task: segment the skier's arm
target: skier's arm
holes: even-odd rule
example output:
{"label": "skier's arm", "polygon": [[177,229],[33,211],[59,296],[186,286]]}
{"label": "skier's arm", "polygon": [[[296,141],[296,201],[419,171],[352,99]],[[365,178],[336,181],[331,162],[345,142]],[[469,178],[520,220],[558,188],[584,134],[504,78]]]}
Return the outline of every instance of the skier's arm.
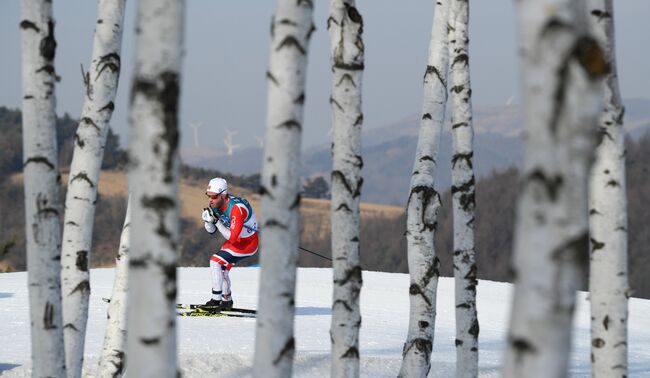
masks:
{"label": "skier's arm", "polygon": [[246,214],[244,209],[240,206],[235,206],[231,209],[230,218],[230,229],[228,240],[232,243],[238,241],[241,232],[243,228],[243,223],[246,218]]}

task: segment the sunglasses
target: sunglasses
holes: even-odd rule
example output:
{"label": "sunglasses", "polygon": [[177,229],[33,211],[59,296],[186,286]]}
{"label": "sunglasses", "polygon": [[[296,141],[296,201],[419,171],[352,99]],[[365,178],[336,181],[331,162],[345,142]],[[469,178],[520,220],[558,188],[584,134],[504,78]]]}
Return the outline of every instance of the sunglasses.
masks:
{"label": "sunglasses", "polygon": [[218,198],[221,193],[222,192],[218,193],[217,195],[211,195],[206,193],[206,196],[209,198],[214,200]]}

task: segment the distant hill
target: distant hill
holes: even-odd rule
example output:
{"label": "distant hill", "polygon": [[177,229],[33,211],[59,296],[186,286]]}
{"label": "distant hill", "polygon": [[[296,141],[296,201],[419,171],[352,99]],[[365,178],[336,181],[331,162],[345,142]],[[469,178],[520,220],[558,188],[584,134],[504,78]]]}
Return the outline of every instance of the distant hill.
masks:
{"label": "distant hill", "polygon": [[[418,116],[414,115],[399,121],[379,127],[366,127],[363,132],[363,151],[364,165],[363,169],[364,183],[361,199],[366,202],[391,204],[403,206],[407,198],[410,178],[420,124]],[[478,178],[486,177],[494,171],[506,169],[511,166],[518,166],[522,159],[522,123],[521,108],[516,105],[489,107],[474,107],[475,144],[475,172]],[[231,156],[222,155],[210,157],[209,151],[193,151],[191,155],[185,154],[185,163],[197,166],[216,168],[240,175],[257,173],[261,170],[262,152],[261,148],[247,148],[236,152]],[[650,100],[642,99],[626,99],[625,127],[629,136],[636,139],[650,128]],[[303,153],[302,177],[321,175],[329,180],[331,162],[329,141],[320,145],[308,147]],[[437,186],[441,192],[450,187],[451,177],[450,172],[452,138],[447,125],[442,137],[438,161]]]}

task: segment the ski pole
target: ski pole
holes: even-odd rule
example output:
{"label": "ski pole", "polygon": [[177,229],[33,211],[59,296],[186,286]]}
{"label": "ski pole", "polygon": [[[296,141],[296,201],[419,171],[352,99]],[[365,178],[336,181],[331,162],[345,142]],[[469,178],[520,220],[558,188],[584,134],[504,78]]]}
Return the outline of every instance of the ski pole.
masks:
{"label": "ski pole", "polygon": [[309,250],[300,246],[298,246],[298,248],[304,251],[315,255],[327,260],[332,261],[332,259],[317,253]]}

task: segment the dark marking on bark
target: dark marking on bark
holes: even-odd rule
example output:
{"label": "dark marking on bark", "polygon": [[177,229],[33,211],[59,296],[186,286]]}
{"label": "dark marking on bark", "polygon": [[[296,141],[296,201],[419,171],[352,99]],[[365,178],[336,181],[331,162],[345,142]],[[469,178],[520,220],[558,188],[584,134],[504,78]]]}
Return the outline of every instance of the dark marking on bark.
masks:
{"label": "dark marking on bark", "polygon": [[35,23],[32,22],[27,20],[24,20],[20,22],[20,28],[24,30],[33,29],[36,33],[40,32],[40,28],[37,27]]}
{"label": "dark marking on bark", "polygon": [[603,249],[605,245],[605,243],[600,242],[594,239],[595,238],[590,238],[591,246],[592,246],[591,251],[591,253],[594,253],[596,250]]}
{"label": "dark marking on bark", "polygon": [[339,110],[340,111],[344,111],[343,107],[332,97],[330,97],[330,103],[331,105],[335,105]]}
{"label": "dark marking on bark", "polygon": [[423,80],[426,80],[427,75],[434,74],[438,79],[438,80],[446,90],[447,84],[445,80],[444,81],[443,76],[440,72],[437,67],[431,65],[427,65],[424,76]]}
{"label": "dark marking on bark", "polygon": [[430,113],[426,113],[422,116],[422,120],[429,119],[427,120],[432,120],[432,117]]}
{"label": "dark marking on bark", "polygon": [[276,52],[285,47],[294,47],[299,51],[301,55],[305,55],[306,51],[301,45],[297,38],[291,35],[289,35],[285,37],[275,49]]}
{"label": "dark marking on bark", "polygon": [[299,194],[297,194],[294,200],[294,202],[290,205],[289,209],[292,210],[296,209],[299,207],[301,200],[301,195]]}
{"label": "dark marking on bark", "polygon": [[339,211],[342,210],[348,213],[351,213],[352,211],[347,204],[343,203],[342,202],[335,210],[335,211]]}
{"label": "dark marking on bark", "polygon": [[332,24],[339,25],[339,24],[335,18],[331,16],[329,16],[326,23],[327,27],[327,30],[329,30]]}
{"label": "dark marking on bark", "polygon": [[266,226],[264,227],[277,227],[281,228],[285,230],[288,230],[288,226],[275,219],[271,218],[266,221],[264,225]]}
{"label": "dark marking on bark", "polygon": [[140,342],[145,345],[149,346],[150,345],[158,344],[160,343],[160,339],[159,337],[156,337],[152,338],[140,338]]}
{"label": "dark marking on bark", "polygon": [[606,127],[601,127],[598,129],[597,138],[597,144],[598,146],[601,145],[605,137],[607,137],[610,141],[614,142],[614,141],[613,137],[609,133]]}
{"label": "dark marking on bark", "polygon": [[274,189],[277,185],[277,177],[274,173],[271,177],[271,185]]}
{"label": "dark marking on bark", "polygon": [[88,255],[89,255],[88,251],[84,250],[81,250],[76,252],[77,257],[76,258],[75,262],[76,268],[80,271],[82,271],[87,272],[89,263],[88,262]]}
{"label": "dark marking on bark", "polygon": [[364,115],[362,114],[360,114],[355,121],[353,125],[353,126],[357,126],[362,125],[364,119]]}
{"label": "dark marking on bark", "polygon": [[594,9],[593,11],[592,9],[591,15],[597,18],[599,22],[605,19],[610,19],[613,17],[612,16],[609,12],[603,11],[599,9]]}
{"label": "dark marking on bark", "polygon": [[353,346],[352,345],[342,356],[341,354],[341,358],[351,358],[358,359],[359,357],[359,352],[357,348]]}
{"label": "dark marking on bark", "polygon": [[606,315],[603,320],[603,325],[605,330],[609,330],[608,329],[610,323],[610,319],[609,316]]}
{"label": "dark marking on bark", "polygon": [[54,323],[54,308],[53,304],[48,301],[47,301],[44,308],[43,321],[43,326],[45,330],[56,329],[56,325]]}
{"label": "dark marking on bark", "polygon": [[334,279],[334,283],[340,286],[344,285],[351,281],[358,285],[362,285],[362,272],[361,267],[357,265],[345,270],[345,274],[343,278],[339,280]]}
{"label": "dark marking on bark", "polygon": [[410,285],[409,290],[409,294],[412,295],[420,295],[425,302],[426,302],[429,307],[432,306],[431,300],[422,290],[421,286],[415,283],[414,283]]}
{"label": "dark marking on bark", "polygon": [[100,112],[107,110],[110,112],[113,112],[115,108],[114,102],[112,101],[111,101],[103,107],[99,109],[99,113]]}
{"label": "dark marking on bark", "polygon": [[479,332],[479,324],[478,319],[475,318],[473,321],[472,325],[468,331],[468,333],[474,337],[475,339],[478,338]]}
{"label": "dark marking on bark", "polygon": [[175,244],[172,239],[172,233],[166,228],[165,221],[165,217],[166,213],[175,207],[176,202],[171,197],[157,195],[152,197],[147,196],[143,196],[141,200],[141,204],[145,209],[154,211],[158,216],[158,228],[156,229],[156,233],[163,238],[168,239],[172,246],[172,248],[175,248]]}
{"label": "dark marking on bark", "polygon": [[588,262],[589,240],[588,233],[584,232],[583,234],[579,235],[572,239],[567,241],[562,245],[556,248],[551,254],[551,259],[556,260],[571,262],[579,266],[587,266]]}
{"label": "dark marking on bark", "polygon": [[100,132],[100,128],[99,127],[91,118],[87,117],[84,117],[80,119],[80,124],[87,124],[91,126],[97,130],[97,132]]}
{"label": "dark marking on bark", "polygon": [[590,217],[592,215],[603,215],[595,209],[591,209],[589,213]]}
{"label": "dark marking on bark", "polygon": [[464,89],[465,88],[464,85],[456,85],[451,88],[450,91],[457,94],[461,93]]}
{"label": "dark marking on bark", "polygon": [[428,161],[426,160],[434,162],[434,160],[430,155],[426,155],[421,157],[420,156],[419,161]]}
{"label": "dark marking on bark", "polygon": [[276,357],[273,361],[273,365],[276,365],[281,362],[282,359],[287,358],[292,359],[294,354],[295,346],[295,341],[293,337],[290,337],[285,343],[284,347],[281,349]]}
{"label": "dark marking on bark", "polygon": [[338,82],[335,86],[337,87],[341,85],[345,79],[346,82],[347,81],[355,88],[357,87],[355,82],[351,75],[347,73],[346,73],[342,75]]}
{"label": "dark marking on bark", "polygon": [[79,226],[76,222],[72,221],[68,221],[67,223],[66,221],[66,225],[71,225],[76,227],[80,227]]}
{"label": "dark marking on bark", "polygon": [[94,188],[95,186],[93,182],[91,181],[86,172],[81,172],[73,176],[73,178],[69,181],[72,182],[79,180],[86,181],[91,188]]}
{"label": "dark marking on bark", "polygon": [[152,79],[137,77],[134,82],[132,89],[131,104],[137,95],[141,95],[152,101],[159,103],[162,109],[162,113],[158,115],[164,127],[164,131],[158,136],[169,146],[166,156],[164,157],[165,167],[164,180],[167,184],[172,182],[172,168],[178,145],[179,134],[178,133],[178,100],[180,91],[179,84],[179,77],[178,73],[170,71],[166,71],[159,74],[158,77]]}
{"label": "dark marking on bark", "polygon": [[78,133],[76,133],[75,136],[75,142],[79,147],[79,148],[83,149],[85,146],[85,141],[80,137]]}
{"label": "dark marking on bark", "polygon": [[41,156],[35,156],[27,159],[22,167],[26,167],[28,164],[33,163],[44,164],[49,168],[53,170],[55,169],[55,167],[53,163],[51,163],[49,159],[45,157]]}
{"label": "dark marking on bark", "polygon": [[338,170],[333,170],[331,176],[332,181],[339,180],[343,184],[347,191],[351,194],[353,198],[359,197],[361,193],[361,189],[363,184],[363,178],[359,177],[356,183],[356,187],[353,189],[351,185],[347,180],[345,176],[342,172]]}
{"label": "dark marking on bark", "polygon": [[614,180],[609,180],[606,185],[608,187],[620,187],[620,185],[618,181]]}
{"label": "dark marking on bark", "polygon": [[57,45],[56,41],[54,37],[54,23],[52,20],[48,20],[48,32],[46,36],[41,40],[39,48],[40,53],[43,58],[47,61],[51,61],[54,59]]}
{"label": "dark marking on bark", "polygon": [[611,69],[610,65],[606,59],[605,53],[596,40],[589,36],[581,36],[576,42],[571,54],[580,64],[592,80],[603,77],[609,73]]}
{"label": "dark marking on bark", "polygon": [[316,26],[312,23],[307,33],[306,38],[308,41],[310,40],[312,35],[316,30]]}
{"label": "dark marking on bark", "polygon": [[468,127],[469,125],[469,123],[467,122],[461,122],[457,123],[454,123],[452,126],[452,130],[457,128],[464,127]]}
{"label": "dark marking on bark", "polygon": [[35,73],[44,72],[45,72],[50,75],[56,75],[54,66],[52,65],[47,64],[36,70]]}
{"label": "dark marking on bark", "polygon": [[169,302],[175,302],[177,291],[177,284],[176,286],[177,279],[177,275],[176,264],[166,264],[160,263],[161,268],[165,277],[164,285],[166,297]]}
{"label": "dark marking on bark", "polygon": [[353,311],[349,304],[345,301],[341,299],[337,299],[339,300],[334,301],[332,307],[333,308],[334,308],[338,305],[342,305],[348,312],[352,312]]}
{"label": "dark marking on bark", "polygon": [[290,119],[274,127],[278,128],[282,128],[282,127],[286,128],[290,130],[292,128],[296,128],[299,130],[303,129],[302,128],[300,123],[296,120]]}
{"label": "dark marking on bark", "polygon": [[593,339],[592,340],[592,346],[595,348],[602,348],[604,345],[605,347],[605,341],[601,338],[595,338]]}
{"label": "dark marking on bark", "polygon": [[467,309],[471,308],[470,304],[466,302],[461,304],[460,304],[456,306],[456,308],[460,308]]}
{"label": "dark marking on bark", "polygon": [[549,199],[553,202],[557,201],[559,191],[563,184],[563,178],[560,174],[553,177],[547,177],[544,172],[540,169],[536,169],[528,175],[527,180],[528,182],[539,181],[542,186],[546,189]]}
{"label": "dark marking on bark", "polygon": [[294,98],[294,103],[296,104],[300,104],[300,105],[304,104],[305,98],[305,94],[303,91],[295,100]]}
{"label": "dark marking on bark", "polygon": [[65,324],[63,328],[66,329],[71,329],[75,331],[75,332],[79,332],[79,331],[75,326],[73,323],[68,323],[66,324]]}
{"label": "dark marking on bark", "polygon": [[432,186],[420,185],[412,188],[408,199],[409,204],[414,195],[420,195],[422,202],[421,221],[422,227],[420,232],[427,230],[434,231],[436,227],[437,215],[437,208],[431,219],[427,219],[427,213],[426,209],[434,203],[439,208],[440,200],[440,195]]}
{"label": "dark marking on bark", "polygon": [[90,293],[91,289],[90,284],[88,280],[85,280],[81,282],[68,294],[71,295],[77,292],[81,292],[82,294],[86,293]]}
{"label": "dark marking on bark", "polygon": [[463,345],[463,341],[459,339],[455,339],[455,346],[458,347]]}
{"label": "dark marking on bark", "polygon": [[473,158],[473,152],[468,152],[470,153],[463,154],[459,153],[455,154],[452,158],[452,168],[454,168],[459,161],[464,160],[470,169],[473,168],[472,160]]}
{"label": "dark marking on bark", "polygon": [[263,196],[267,195],[269,198],[274,199],[274,197],[272,194],[265,186],[261,185],[258,191],[259,196]]}
{"label": "dark marking on bark", "polygon": [[462,54],[458,54],[454,59],[450,67],[452,67],[458,63],[465,64],[466,66],[469,65],[469,59],[468,54],[464,53],[460,53]]}
{"label": "dark marking on bark", "polygon": [[270,71],[267,71],[266,75],[267,79],[268,79],[272,82],[277,86],[279,86],[279,83],[276,78],[272,75]]}
{"label": "dark marking on bark", "polygon": [[419,320],[418,325],[420,329],[425,329],[429,327],[430,323],[426,321],[420,321]]}
{"label": "dark marking on bark", "polygon": [[120,73],[121,65],[121,59],[119,53],[114,52],[101,56],[97,65],[98,67],[98,72],[96,76],[95,80],[97,80],[104,70],[109,70],[116,74],[118,78]]}
{"label": "dark marking on bark", "polygon": [[30,99],[34,99],[34,96],[30,95],[27,95],[22,98],[25,100]]}
{"label": "dark marking on bark", "polygon": [[121,377],[124,370],[124,368],[125,352],[120,350],[115,350],[114,348],[113,353],[114,359],[117,361],[110,361],[110,362],[114,367],[115,365],[115,371],[113,375],[113,378],[117,378]]}
{"label": "dark marking on bark", "polygon": [[537,349],[529,340],[522,338],[514,338],[510,337],[509,342],[514,350],[516,354],[517,361],[521,361],[525,353],[526,354],[537,354]]}

